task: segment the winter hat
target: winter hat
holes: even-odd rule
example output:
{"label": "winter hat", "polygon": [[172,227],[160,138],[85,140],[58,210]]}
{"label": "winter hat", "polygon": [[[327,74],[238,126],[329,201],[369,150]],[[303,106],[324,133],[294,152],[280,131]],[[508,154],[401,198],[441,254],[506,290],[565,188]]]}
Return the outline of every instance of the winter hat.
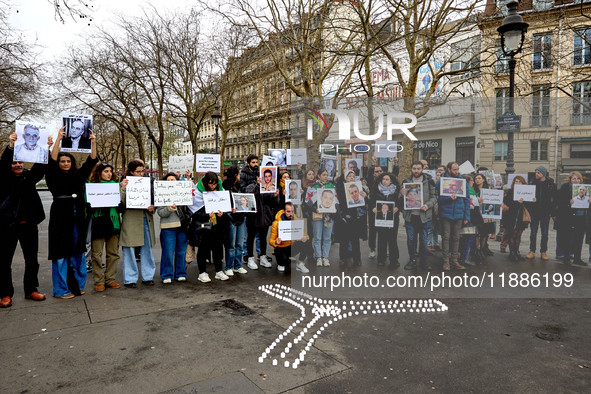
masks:
{"label": "winter hat", "polygon": [[547,177],[548,175],[548,169],[544,166],[540,165],[542,166],[539,166],[534,170],[538,171],[543,174],[544,177]]}

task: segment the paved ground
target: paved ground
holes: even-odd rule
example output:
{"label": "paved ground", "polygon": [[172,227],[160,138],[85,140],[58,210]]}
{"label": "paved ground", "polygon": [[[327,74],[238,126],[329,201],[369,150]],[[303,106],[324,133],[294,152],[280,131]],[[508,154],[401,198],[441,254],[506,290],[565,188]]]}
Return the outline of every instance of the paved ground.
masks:
{"label": "paved ground", "polygon": [[[84,296],[69,300],[48,299],[38,303],[22,299],[23,259],[18,251],[13,267],[16,291],[13,308],[0,310],[0,358],[4,361],[0,377],[0,393],[94,392],[167,393],[266,393],[467,392],[588,392],[591,375],[591,340],[588,334],[590,323],[591,268],[566,267],[553,260],[546,263],[536,260],[515,265],[499,253],[467,273],[478,277],[483,273],[572,274],[574,286],[548,290],[544,293],[517,292],[487,287],[458,295],[450,289],[441,289],[434,295],[448,305],[449,311],[432,313],[397,313],[360,315],[335,322],[322,333],[297,369],[257,362],[261,353],[301,315],[298,309],[258,290],[257,286],[277,283],[291,287],[291,279],[273,269],[261,269],[226,282],[198,283],[195,263],[189,268],[188,282],[154,286],[96,292],[90,279]],[[382,269],[367,257],[368,249],[363,246],[363,267],[344,269],[348,275],[368,275],[383,278],[389,275],[408,277],[419,272]],[[47,236],[45,222],[41,226],[40,291],[51,293],[51,264],[46,260]],[[375,297],[367,289],[334,294],[330,299],[341,302],[349,297]],[[312,268],[312,273],[340,276],[342,269],[333,263],[332,267]],[[409,299],[410,289],[398,289],[387,294]],[[401,263],[407,260],[406,248],[401,247]],[[293,271],[294,284],[301,284],[301,276]],[[290,360],[302,349],[294,345]],[[283,363],[276,348],[271,355]],[[492,240],[491,247],[496,252],[499,244]],[[160,251],[157,247],[153,252],[159,262]],[[312,317],[308,307],[305,323]],[[386,302],[394,298],[377,298]],[[399,245],[405,245],[401,235]],[[312,331],[304,337],[311,339]],[[463,274],[452,272],[453,277]]]}

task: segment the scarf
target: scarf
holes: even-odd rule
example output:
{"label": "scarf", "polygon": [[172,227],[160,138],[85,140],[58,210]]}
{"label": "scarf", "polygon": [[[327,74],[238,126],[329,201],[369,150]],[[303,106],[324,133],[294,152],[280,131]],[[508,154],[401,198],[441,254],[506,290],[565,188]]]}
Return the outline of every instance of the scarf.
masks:
{"label": "scarf", "polygon": [[390,186],[385,186],[380,182],[378,185],[378,189],[380,193],[381,193],[385,196],[388,196],[396,192],[396,185],[392,184],[388,185]]}
{"label": "scarf", "polygon": [[[116,207],[110,207],[109,210],[109,216],[113,225],[114,230],[120,230],[120,219],[119,214],[116,209]],[[97,208],[99,209],[95,209],[91,216],[92,218],[96,218],[103,215],[103,209],[101,208]],[[100,180],[99,183],[116,183],[113,180],[109,181]]]}

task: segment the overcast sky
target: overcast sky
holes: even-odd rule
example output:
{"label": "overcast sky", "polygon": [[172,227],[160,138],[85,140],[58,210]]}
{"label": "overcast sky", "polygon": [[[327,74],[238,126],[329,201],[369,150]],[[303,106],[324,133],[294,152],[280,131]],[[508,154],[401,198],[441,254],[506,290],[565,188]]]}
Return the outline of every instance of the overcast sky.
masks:
{"label": "overcast sky", "polygon": [[13,5],[9,11],[9,20],[12,26],[24,31],[29,42],[35,41],[44,47],[42,54],[46,60],[50,60],[59,55],[65,46],[76,41],[80,37],[80,33],[88,31],[96,25],[103,26],[116,14],[121,13],[128,15],[141,15],[143,9],[150,3],[158,7],[164,7],[168,9],[187,8],[195,2],[188,0],[153,0],[149,2],[144,0],[94,0],[92,3],[94,11],[90,14],[92,20],[67,17],[64,24],[56,20],[53,5],[47,0],[12,0]]}

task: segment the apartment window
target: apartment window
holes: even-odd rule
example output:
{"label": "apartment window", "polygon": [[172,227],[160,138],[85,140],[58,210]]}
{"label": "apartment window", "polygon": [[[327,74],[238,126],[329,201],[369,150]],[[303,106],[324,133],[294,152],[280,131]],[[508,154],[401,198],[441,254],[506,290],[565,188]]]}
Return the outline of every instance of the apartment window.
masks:
{"label": "apartment window", "polygon": [[451,44],[452,58],[451,71],[464,71],[469,75],[479,72],[480,54],[481,44],[480,37],[471,37],[471,38]]}
{"label": "apartment window", "polygon": [[495,91],[496,101],[495,99],[496,113],[496,117],[502,116],[509,108],[509,88],[503,88],[497,89]]}
{"label": "apartment window", "polygon": [[497,141],[499,142],[494,142],[494,161],[506,161],[507,159],[508,146],[508,142],[506,141]]}
{"label": "apartment window", "polygon": [[578,82],[573,84],[573,99],[571,121],[572,125],[582,125],[591,124],[591,82]]}
{"label": "apartment window", "polygon": [[538,34],[533,36],[533,69],[536,70],[548,69],[552,68],[552,34]]}
{"label": "apartment window", "polygon": [[531,148],[530,153],[530,161],[548,161],[548,140],[543,141],[531,141],[530,144]]}
{"label": "apartment window", "polygon": [[550,126],[550,85],[539,85],[533,87],[532,98],[532,113],[531,126]]}
{"label": "apartment window", "polygon": [[571,144],[570,149],[570,158],[591,158],[591,144]]}
{"label": "apartment window", "polygon": [[574,30],[573,65],[586,65],[591,64],[591,28]]}
{"label": "apartment window", "polygon": [[499,73],[509,73],[509,68],[508,59],[505,57],[502,49],[500,43],[498,43],[496,51],[497,51],[496,72]]}

